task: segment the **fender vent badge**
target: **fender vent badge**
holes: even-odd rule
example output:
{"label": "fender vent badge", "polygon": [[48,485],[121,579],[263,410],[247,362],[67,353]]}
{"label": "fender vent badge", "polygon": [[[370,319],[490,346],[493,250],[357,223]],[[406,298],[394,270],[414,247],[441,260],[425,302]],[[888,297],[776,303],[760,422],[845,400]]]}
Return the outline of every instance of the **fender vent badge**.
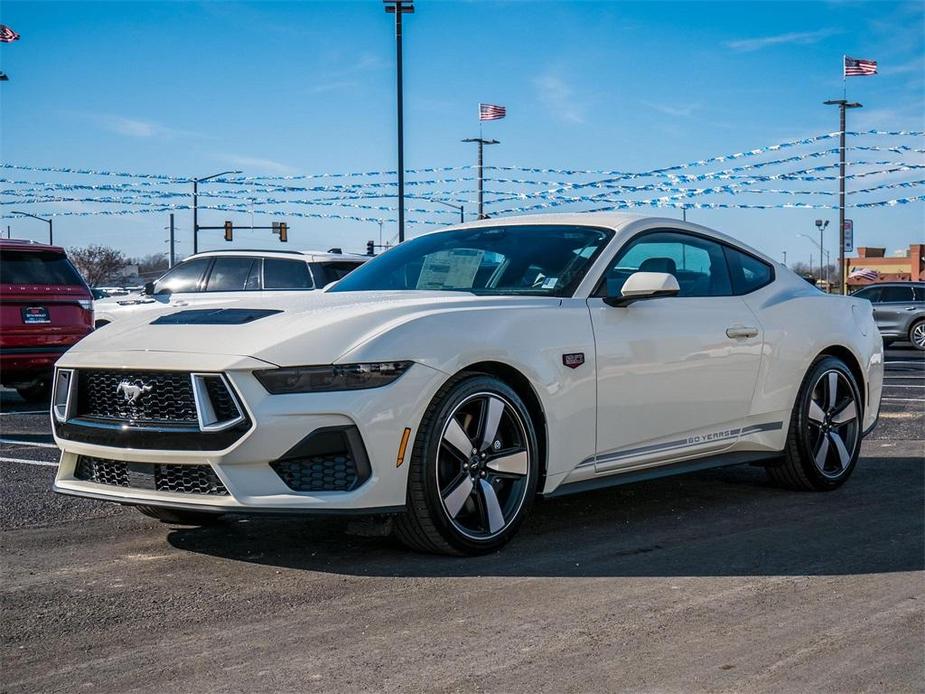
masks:
{"label": "fender vent badge", "polygon": [[574,369],[585,363],[585,354],[580,352],[578,353],[571,353],[563,354],[562,359],[563,365],[569,368]]}

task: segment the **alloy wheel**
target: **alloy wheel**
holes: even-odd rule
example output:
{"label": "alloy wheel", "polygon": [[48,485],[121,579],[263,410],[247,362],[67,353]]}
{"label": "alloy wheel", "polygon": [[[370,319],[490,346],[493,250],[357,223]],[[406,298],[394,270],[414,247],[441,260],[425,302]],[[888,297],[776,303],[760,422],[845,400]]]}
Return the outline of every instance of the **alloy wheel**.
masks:
{"label": "alloy wheel", "polygon": [[860,408],[855,396],[855,392],[845,375],[837,370],[833,369],[825,372],[819,377],[810,394],[806,415],[808,425],[808,444],[815,466],[822,475],[828,478],[837,478],[844,474],[853,461],[856,448],[859,443],[859,422]]}
{"label": "alloy wheel", "polygon": [[516,517],[525,499],[533,455],[528,434],[520,415],[511,403],[498,393],[478,392],[464,399],[453,409],[443,429],[436,460],[436,478],[442,505],[447,517],[457,531],[471,539],[484,540],[492,538],[504,531]]}
{"label": "alloy wheel", "polygon": [[914,325],[910,335],[911,341],[916,348],[921,350],[925,350],[925,320]]}

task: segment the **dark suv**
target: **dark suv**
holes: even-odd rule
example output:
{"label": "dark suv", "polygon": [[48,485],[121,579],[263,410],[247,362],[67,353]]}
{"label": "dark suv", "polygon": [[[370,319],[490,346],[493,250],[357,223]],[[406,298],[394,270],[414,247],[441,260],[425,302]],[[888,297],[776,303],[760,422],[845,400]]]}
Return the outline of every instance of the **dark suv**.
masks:
{"label": "dark suv", "polygon": [[867,286],[853,293],[854,297],[867,299],[873,304],[874,316],[885,344],[898,340],[909,340],[917,350],[925,350],[925,282],[890,282]]}
{"label": "dark suv", "polygon": [[86,284],[60,247],[17,240],[0,240],[0,381],[4,387],[13,387],[27,400],[43,399],[47,396],[54,363],[60,355],[93,329],[92,295]]}

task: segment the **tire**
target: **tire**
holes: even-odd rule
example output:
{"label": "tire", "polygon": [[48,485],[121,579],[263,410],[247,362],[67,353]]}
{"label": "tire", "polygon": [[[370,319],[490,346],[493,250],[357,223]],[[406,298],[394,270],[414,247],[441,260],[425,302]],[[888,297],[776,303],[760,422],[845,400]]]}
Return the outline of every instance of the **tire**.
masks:
{"label": "tire", "polygon": [[20,386],[16,388],[17,393],[25,400],[32,403],[49,403],[50,393],[50,381],[43,380],[26,386]]}
{"label": "tire", "polygon": [[539,471],[537,436],[529,412],[520,397],[503,380],[484,374],[464,373],[443,386],[427,409],[416,437],[409,464],[406,512],[396,519],[394,531],[399,540],[415,551],[456,555],[479,555],[497,550],[510,540],[528,512],[536,493]]}
{"label": "tire", "polygon": [[814,491],[829,491],[838,488],[849,478],[857,462],[862,437],[863,401],[855,378],[844,362],[833,356],[822,356],[815,361],[808,371],[801,385],[791,417],[784,458],[780,464],[767,469],[773,481],[789,489]]}
{"label": "tire", "polygon": [[145,516],[159,520],[166,523],[185,525],[210,525],[215,523],[220,519],[222,514],[218,513],[188,511],[141,505],[136,507],[139,512]]}
{"label": "tire", "polygon": [[925,351],[925,320],[918,320],[911,326],[908,334],[908,338],[914,348],[920,351]]}

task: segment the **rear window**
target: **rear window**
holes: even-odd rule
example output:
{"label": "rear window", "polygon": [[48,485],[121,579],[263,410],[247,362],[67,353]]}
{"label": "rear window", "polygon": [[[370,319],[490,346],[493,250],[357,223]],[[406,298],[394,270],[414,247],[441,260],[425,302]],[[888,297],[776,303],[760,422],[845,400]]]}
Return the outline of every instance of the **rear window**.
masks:
{"label": "rear window", "polygon": [[898,303],[911,302],[914,298],[911,286],[883,286],[880,301],[882,303]]}
{"label": "rear window", "polygon": [[269,290],[292,289],[312,289],[314,284],[306,261],[264,258],[264,289]]}
{"label": "rear window", "polygon": [[68,285],[84,285],[83,279],[64,254],[53,252],[2,250],[0,254],[0,282],[7,284]]}
{"label": "rear window", "polygon": [[725,250],[735,294],[740,295],[747,294],[769,284],[773,278],[772,268],[762,261],[750,255],[727,246]]}

